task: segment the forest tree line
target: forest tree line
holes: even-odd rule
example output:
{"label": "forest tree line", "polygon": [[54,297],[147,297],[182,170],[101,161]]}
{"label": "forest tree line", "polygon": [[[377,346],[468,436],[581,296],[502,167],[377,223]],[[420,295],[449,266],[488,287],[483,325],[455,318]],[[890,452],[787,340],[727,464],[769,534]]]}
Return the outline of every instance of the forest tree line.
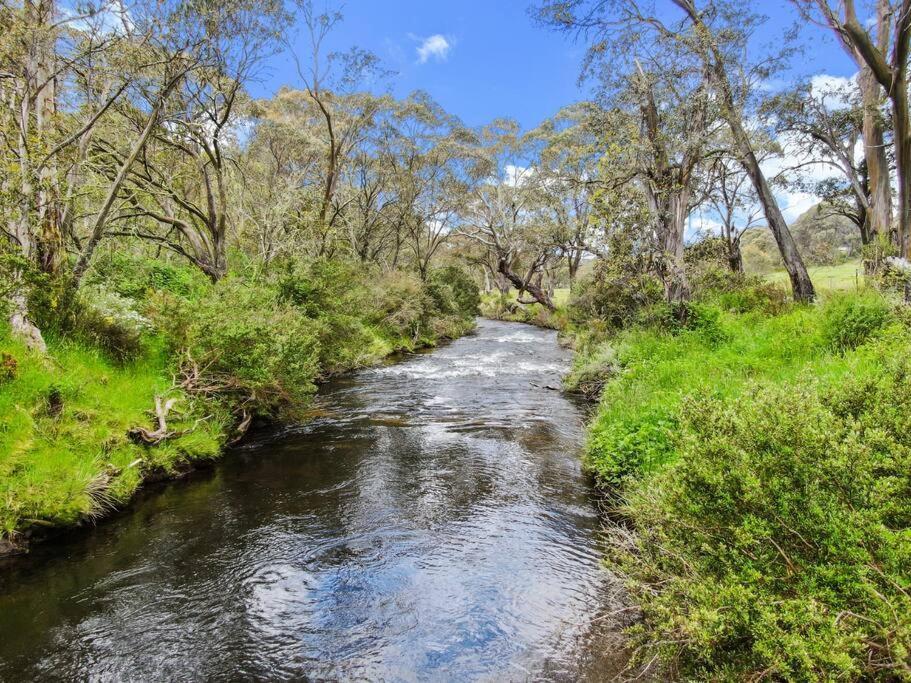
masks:
{"label": "forest tree line", "polygon": [[[341,14],[277,0],[217,2],[76,3],[43,0],[2,4],[3,189],[8,285],[12,327],[40,347],[43,342],[27,300],[29,281],[48,277],[64,290],[77,290],[99,247],[172,253],[217,282],[229,271],[231,258],[255,259],[266,267],[281,260],[343,258],[388,269],[407,268],[426,278],[433,263],[459,259],[489,288],[514,289],[551,310],[554,285],[572,283],[584,261],[629,249],[662,282],[668,302],[690,298],[683,252],[694,212],[708,212],[727,249],[731,269],[742,270],[741,239],[747,229],[763,224],[771,230],[797,300],[812,300],[815,290],[777,197],[780,187],[808,190],[822,197],[825,211],[851,220],[861,237],[867,271],[879,270],[887,256],[908,256],[910,160],[906,104],[908,9],[885,0],[875,2],[875,24],[860,24],[853,3],[794,1],[800,13],[839,40],[860,71],[851,83],[829,88],[798,83],[772,93],[761,85],[785,69],[801,45],[785,40],[779,49],[754,49],[763,18],[728,2],[671,1],[678,16],[651,14],[638,2],[546,2],[532,10],[539,21],[589,40],[584,76],[594,85],[594,99],[568,107],[529,132],[506,119],[470,128],[422,92],[399,99],[387,93],[391,76],[376,56],[359,48],[334,53],[327,49]],[[266,100],[250,95],[269,58],[281,52],[295,61],[297,80]],[[833,172],[823,181],[807,180],[799,166],[824,166]],[[768,171],[786,152],[807,159],[796,167]]]}

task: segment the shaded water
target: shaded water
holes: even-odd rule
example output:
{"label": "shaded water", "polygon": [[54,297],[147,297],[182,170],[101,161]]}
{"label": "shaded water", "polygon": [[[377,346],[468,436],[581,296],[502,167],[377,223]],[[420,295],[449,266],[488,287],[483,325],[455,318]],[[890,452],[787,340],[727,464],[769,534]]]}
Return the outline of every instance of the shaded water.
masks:
{"label": "shaded water", "polygon": [[324,417],[233,452],[214,469],[145,496],[131,511],[87,533],[37,548],[30,557],[0,569],[0,679],[9,680],[48,678],[125,680],[236,679],[497,680],[602,680],[618,665],[613,639],[598,626],[600,615],[610,610],[616,583],[600,564],[599,523],[594,492],[578,466],[583,416],[581,409],[556,390],[569,358],[550,332],[513,324],[482,321],[477,334],[399,363],[357,373],[320,389]]}

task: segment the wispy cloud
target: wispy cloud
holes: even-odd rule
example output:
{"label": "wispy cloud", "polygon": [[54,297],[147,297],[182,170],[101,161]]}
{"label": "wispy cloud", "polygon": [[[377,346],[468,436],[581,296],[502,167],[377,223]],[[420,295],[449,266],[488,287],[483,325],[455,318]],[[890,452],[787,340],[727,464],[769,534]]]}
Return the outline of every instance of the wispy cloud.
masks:
{"label": "wispy cloud", "polygon": [[420,45],[416,48],[418,59],[418,63],[423,64],[427,62],[431,59],[438,61],[446,61],[453,46],[452,40],[441,34],[435,34],[425,38],[421,38],[416,36],[412,36],[413,39],[420,41]]}

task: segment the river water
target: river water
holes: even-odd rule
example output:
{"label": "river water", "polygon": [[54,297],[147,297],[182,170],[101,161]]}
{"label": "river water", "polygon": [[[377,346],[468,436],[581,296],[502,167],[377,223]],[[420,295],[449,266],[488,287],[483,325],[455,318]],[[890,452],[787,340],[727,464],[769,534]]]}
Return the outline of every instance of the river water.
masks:
{"label": "river water", "polygon": [[319,416],[304,426],[268,435],[226,456],[216,467],[142,496],[131,510],[91,530],[36,547],[30,556],[0,567],[0,679],[197,680],[604,680],[622,666],[615,629],[605,617],[616,609],[617,581],[603,567],[596,496],[579,463],[584,416],[582,408],[556,390],[569,359],[552,332],[515,324],[481,321],[477,333],[425,354],[349,376],[322,387],[318,399]]}

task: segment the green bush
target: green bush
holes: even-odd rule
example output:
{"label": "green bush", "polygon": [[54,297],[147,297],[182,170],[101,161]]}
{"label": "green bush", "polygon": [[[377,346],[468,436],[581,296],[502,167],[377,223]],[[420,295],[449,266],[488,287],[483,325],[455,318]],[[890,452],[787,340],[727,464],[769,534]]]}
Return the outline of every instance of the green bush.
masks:
{"label": "green bush", "polygon": [[152,329],[148,319],[135,310],[135,302],[118,294],[96,286],[90,286],[79,290],[77,297],[77,307],[73,314],[72,325],[69,333],[89,345],[98,347],[117,360],[122,362],[139,356],[142,350],[143,335]]}
{"label": "green bush", "polygon": [[860,293],[841,293],[833,295],[824,305],[822,333],[824,340],[831,349],[838,352],[843,352],[856,348],[889,323],[893,318],[891,307],[883,297],[873,290],[866,290]]}
{"label": "green bush", "polygon": [[723,269],[714,269],[703,271],[696,287],[699,298],[713,302],[724,310],[734,313],[760,313],[764,315],[777,315],[785,311],[790,303],[786,289],[757,276],[746,275]]}
{"label": "green bush", "polygon": [[563,381],[564,388],[569,391],[581,394],[590,400],[598,399],[606,382],[620,371],[616,351],[613,346],[608,343],[601,343],[576,352],[571,370]]}
{"label": "green bush", "polygon": [[617,330],[627,327],[635,322],[642,311],[663,301],[663,291],[659,282],[653,277],[633,272],[628,272],[605,260],[598,260],[592,274],[579,280],[573,289],[569,305],[570,319],[575,324],[585,324],[593,318],[603,322],[610,328]]}
{"label": "green bush", "polygon": [[379,277],[367,300],[367,312],[368,320],[393,339],[416,341],[420,338],[426,311],[432,307],[432,302],[418,277],[400,272],[391,272]]}
{"label": "green bush", "polygon": [[186,298],[195,298],[200,296],[209,288],[209,283],[200,270],[186,263],[174,263],[141,255],[116,252],[97,255],[85,277],[85,284],[101,286],[124,297],[137,300],[144,300],[151,292],[158,291],[167,292]]}
{"label": "green bush", "polygon": [[821,390],[808,381],[764,386],[733,400],[704,396],[687,402],[680,412],[679,456],[659,474],[646,477],[630,489],[625,510],[639,530],[634,541],[624,535],[621,565],[643,610],[643,622],[633,630],[643,661],[658,653],[681,678],[693,680],[858,680],[908,680],[911,676],[911,375],[906,360],[892,347],[867,361],[866,368],[879,368]]}
{"label": "green bush", "polygon": [[318,326],[294,307],[282,302],[273,288],[228,277],[214,287],[209,295],[178,310],[162,309],[167,315],[170,337],[175,340],[183,372],[195,375],[194,388],[229,401],[236,407],[259,415],[273,415],[302,407],[315,389],[315,381],[320,372]]}
{"label": "green bush", "polygon": [[455,266],[449,266],[444,268],[433,270],[429,278],[428,289],[437,312],[447,315],[452,315],[462,318],[473,318],[477,315],[480,304],[480,291],[477,285],[465,271]]}
{"label": "green bush", "polygon": [[600,484],[608,495],[619,494],[632,481],[672,460],[675,450],[676,417],[672,411],[657,408],[646,413],[642,413],[631,419],[616,419],[605,422],[590,434],[588,446],[590,456],[596,457]]}

